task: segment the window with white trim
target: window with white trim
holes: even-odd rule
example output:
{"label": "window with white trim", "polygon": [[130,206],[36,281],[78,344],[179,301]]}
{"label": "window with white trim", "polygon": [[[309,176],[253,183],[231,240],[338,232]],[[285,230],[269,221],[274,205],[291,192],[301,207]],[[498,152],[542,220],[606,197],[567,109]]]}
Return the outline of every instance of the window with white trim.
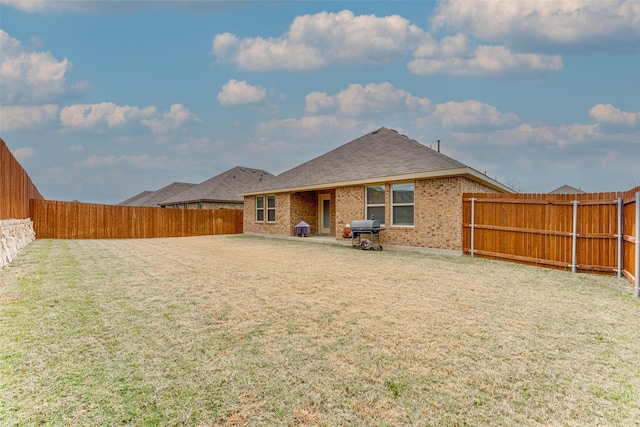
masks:
{"label": "window with white trim", "polygon": [[270,195],[268,196],[267,197],[267,222],[275,222],[276,218],[276,204],[275,195]]}
{"label": "window with white trim", "polygon": [[264,208],[265,210],[264,201],[264,196],[256,196],[256,217],[255,217],[257,222],[263,222],[264,220]]}
{"label": "window with white trim", "polygon": [[414,183],[402,183],[400,184],[394,184],[391,186],[392,196],[392,224],[395,226],[414,226]]}
{"label": "window with white trim", "polygon": [[366,219],[370,219],[374,218],[378,220],[382,226],[385,221],[385,185],[378,185],[376,186],[372,186],[366,187]]}

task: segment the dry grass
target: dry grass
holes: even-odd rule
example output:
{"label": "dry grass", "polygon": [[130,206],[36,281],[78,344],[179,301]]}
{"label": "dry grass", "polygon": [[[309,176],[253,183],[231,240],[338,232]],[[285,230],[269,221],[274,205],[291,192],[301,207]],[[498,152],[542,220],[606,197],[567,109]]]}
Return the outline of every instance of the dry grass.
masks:
{"label": "dry grass", "polygon": [[626,281],[609,277],[582,275],[464,257],[448,257],[393,251],[371,252],[336,246],[238,236],[166,239],[91,241],[37,241],[0,276],[0,425],[450,425],[635,425],[640,417],[640,306]]}

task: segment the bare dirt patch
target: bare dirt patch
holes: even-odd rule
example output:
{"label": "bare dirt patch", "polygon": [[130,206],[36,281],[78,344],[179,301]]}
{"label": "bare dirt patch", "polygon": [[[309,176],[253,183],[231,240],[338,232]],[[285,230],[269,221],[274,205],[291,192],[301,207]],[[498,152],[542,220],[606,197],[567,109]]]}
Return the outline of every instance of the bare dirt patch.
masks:
{"label": "bare dirt patch", "polygon": [[37,241],[6,271],[0,272],[0,295],[25,295],[21,301],[0,301],[0,322],[12,329],[0,342],[0,372],[6,374],[0,385],[0,420],[21,424],[40,421],[81,425],[106,423],[220,425],[629,425],[640,418],[640,348],[636,335],[640,312],[626,281],[604,276],[581,275],[485,260],[390,251],[372,252],[330,245],[242,236],[135,240]]}

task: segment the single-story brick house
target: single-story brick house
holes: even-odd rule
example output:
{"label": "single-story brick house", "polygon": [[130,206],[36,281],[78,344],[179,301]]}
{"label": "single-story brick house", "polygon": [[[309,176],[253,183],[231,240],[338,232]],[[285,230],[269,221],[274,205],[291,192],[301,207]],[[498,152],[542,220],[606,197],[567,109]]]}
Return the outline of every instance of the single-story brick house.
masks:
{"label": "single-story brick house", "polygon": [[274,177],[271,173],[260,169],[236,166],[199,184],[190,186],[183,191],[161,200],[158,205],[162,207],[171,208],[194,209],[205,209],[214,210],[222,208],[231,209],[244,209],[244,199],[240,194],[252,187],[267,182]]}
{"label": "single-story brick house", "polygon": [[381,244],[455,250],[462,250],[462,194],[466,192],[514,192],[503,184],[441,153],[398,133],[394,130],[382,127],[281,174],[264,184],[244,193],[244,233],[295,236],[295,227],[301,220],[310,225],[311,235],[329,235],[341,241],[344,227],[352,221],[376,217],[386,228],[380,234]]}

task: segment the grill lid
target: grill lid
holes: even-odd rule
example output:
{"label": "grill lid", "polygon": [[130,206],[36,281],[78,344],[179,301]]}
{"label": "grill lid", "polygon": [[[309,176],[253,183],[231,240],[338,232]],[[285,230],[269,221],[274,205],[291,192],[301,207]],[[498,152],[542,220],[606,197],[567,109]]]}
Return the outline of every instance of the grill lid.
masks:
{"label": "grill lid", "polygon": [[351,229],[354,231],[369,230],[376,229],[380,229],[380,224],[379,220],[375,219],[371,219],[369,220],[355,220],[351,222]]}

